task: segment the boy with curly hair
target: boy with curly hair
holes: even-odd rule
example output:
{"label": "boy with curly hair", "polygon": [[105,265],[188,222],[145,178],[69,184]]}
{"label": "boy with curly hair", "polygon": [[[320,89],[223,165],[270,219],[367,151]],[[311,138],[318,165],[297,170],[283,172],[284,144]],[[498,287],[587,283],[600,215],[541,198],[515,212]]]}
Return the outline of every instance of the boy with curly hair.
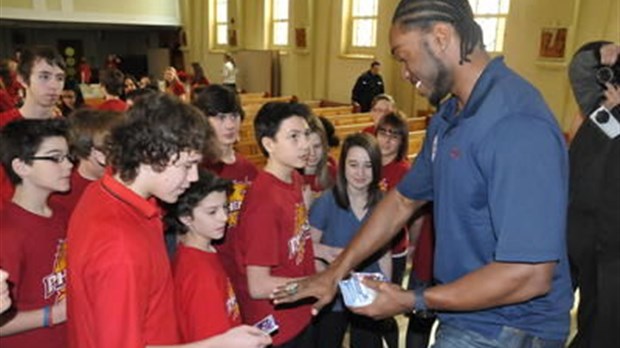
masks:
{"label": "boy with curly hair", "polygon": [[[113,130],[106,143],[107,160],[113,171],[87,188],[73,214],[69,224],[68,242],[72,245],[68,252],[69,276],[68,295],[72,298],[68,305],[70,347],[142,347],[154,345],[177,345],[180,341],[175,313],[173,280],[163,238],[163,229],[160,210],[156,200],[172,204],[198,177],[198,168],[206,138],[206,127],[204,116],[196,109],[171,96],[156,94],[139,100],[129,112],[128,120]],[[193,343],[198,347],[232,346],[262,346],[270,343],[270,339],[256,328],[240,327],[206,340]]]}

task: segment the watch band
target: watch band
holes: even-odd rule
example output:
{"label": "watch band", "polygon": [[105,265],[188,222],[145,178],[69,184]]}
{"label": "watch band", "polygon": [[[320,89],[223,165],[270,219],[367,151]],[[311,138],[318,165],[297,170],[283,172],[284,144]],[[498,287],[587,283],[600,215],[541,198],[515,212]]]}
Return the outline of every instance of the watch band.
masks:
{"label": "watch band", "polygon": [[415,297],[414,312],[415,313],[428,311],[424,296],[424,291],[427,289],[424,287],[419,287],[414,290]]}

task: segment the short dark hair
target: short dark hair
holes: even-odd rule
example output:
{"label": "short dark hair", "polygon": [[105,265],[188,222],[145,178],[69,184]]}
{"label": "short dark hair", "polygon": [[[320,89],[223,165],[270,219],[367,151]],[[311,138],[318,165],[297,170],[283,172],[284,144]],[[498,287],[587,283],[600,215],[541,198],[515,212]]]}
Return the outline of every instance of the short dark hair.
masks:
{"label": "short dark hair", "polygon": [[141,164],[150,165],[157,171],[163,171],[173,157],[178,155],[183,151],[194,151],[203,152],[206,140],[207,123],[201,112],[194,107],[183,102],[176,97],[161,93],[157,93],[139,99],[127,113],[127,121],[114,129],[106,140],[106,153],[108,162],[124,182],[133,182],[137,175],[137,169]]}
{"label": "short dark hair", "polygon": [[372,68],[374,68],[376,66],[380,66],[381,64],[380,62],[375,60],[375,61],[372,62],[370,66]]}
{"label": "short dark hair", "polygon": [[110,133],[113,128],[123,123],[125,119],[125,114],[120,112],[85,108],[74,111],[68,118],[69,124],[69,141],[72,153],[82,160],[89,157],[93,147],[102,150],[105,144],[105,139]]}
{"label": "short dark hair", "polygon": [[121,71],[115,68],[108,68],[101,71],[100,76],[100,83],[105,89],[108,94],[116,96],[119,96],[123,94],[125,76]]}
{"label": "short dark hair", "polygon": [[12,165],[13,160],[17,158],[27,164],[32,164],[32,158],[39,149],[40,145],[46,138],[55,137],[62,137],[67,138],[67,124],[64,118],[55,118],[53,119],[19,119],[11,122],[4,127],[0,132],[0,157],[5,171],[9,179],[13,185],[19,185],[23,179],[14,172]]}
{"label": "short dark hair", "polygon": [[338,174],[336,184],[333,188],[334,197],[338,206],[344,209],[349,209],[350,205],[347,188],[348,184],[345,173],[346,167],[346,161],[349,150],[353,147],[360,147],[367,151],[372,165],[372,171],[373,177],[368,189],[368,195],[367,204],[365,208],[370,209],[376,205],[382,197],[382,193],[379,184],[381,177],[381,172],[382,166],[380,149],[376,139],[370,134],[363,132],[359,132],[350,135],[346,137],[343,143],[339,161]]}
{"label": "short dark hair", "polygon": [[18,73],[26,84],[30,84],[30,78],[34,64],[39,60],[43,59],[49,65],[58,67],[65,72],[66,68],[66,64],[64,59],[55,48],[48,46],[33,46],[27,48],[22,52],[19,64],[17,70]]}
{"label": "short dark hair", "polygon": [[195,106],[199,109],[208,117],[215,116],[220,113],[238,113],[243,121],[245,115],[238,95],[231,89],[225,86],[217,84],[212,84],[207,86],[196,89],[193,104]]}
{"label": "short dark hair", "polygon": [[146,87],[144,88],[139,88],[129,91],[125,96],[125,100],[130,100],[136,103],[138,99],[142,98],[149,95],[157,94],[160,91]]}
{"label": "short dark hair", "polygon": [[456,30],[461,38],[460,49],[460,64],[471,61],[467,58],[476,47],[483,48],[483,42],[482,30],[474,19],[474,15],[468,0],[401,0],[396,9],[392,21],[392,25],[398,25],[402,28],[409,30],[417,27],[423,30],[428,30],[437,22],[442,22],[451,24]]}
{"label": "short dark hair", "polygon": [[69,78],[65,80],[65,83],[63,87],[63,91],[65,90],[69,90],[74,91],[75,95],[76,95],[75,106],[77,108],[84,106],[85,102],[85,100],[78,81],[73,78]]}
{"label": "short dark hair", "polygon": [[398,112],[392,112],[382,117],[379,121],[375,130],[375,135],[377,135],[379,129],[387,126],[391,128],[393,132],[400,136],[401,142],[398,149],[397,155],[395,159],[396,161],[400,161],[406,158],[408,153],[408,136],[409,131],[407,122],[403,116]]}
{"label": "short dark hair", "polygon": [[293,103],[279,102],[269,102],[262,106],[255,117],[254,124],[255,138],[263,154],[267,157],[270,157],[267,151],[264,147],[261,140],[265,137],[274,138],[279,129],[282,122],[290,117],[297,116],[301,117],[307,121],[311,114],[309,107],[307,105],[294,102]]}
{"label": "short dark hair", "polygon": [[183,217],[193,217],[193,209],[205,198],[210,194],[214,192],[224,192],[228,195],[232,189],[232,181],[221,178],[210,172],[201,168],[198,174],[199,177],[197,181],[192,183],[188,189],[179,197],[176,203],[172,204],[165,204],[166,212],[164,219],[166,233],[173,233],[184,234],[188,232],[188,227],[179,219]]}
{"label": "short dark hair", "polygon": [[322,124],[325,131],[326,136],[328,145],[330,148],[339,146],[340,142],[340,138],[337,136],[335,132],[335,128],[333,124],[330,120],[323,116],[318,116],[318,117]]}

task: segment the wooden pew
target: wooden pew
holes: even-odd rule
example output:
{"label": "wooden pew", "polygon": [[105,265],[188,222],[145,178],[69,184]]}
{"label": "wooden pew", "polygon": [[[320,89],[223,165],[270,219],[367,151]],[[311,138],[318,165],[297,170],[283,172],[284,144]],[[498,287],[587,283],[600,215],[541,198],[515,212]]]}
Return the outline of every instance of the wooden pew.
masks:
{"label": "wooden pew", "polygon": [[350,105],[345,105],[345,106],[323,107],[316,108],[312,108],[312,112],[317,116],[331,117],[332,116],[349,114],[353,113],[353,107]]}
{"label": "wooden pew", "polygon": [[420,152],[422,148],[426,134],[426,130],[419,130],[415,131],[411,131],[409,132],[408,141],[408,153],[409,155],[414,154],[416,154]]}
{"label": "wooden pew", "polygon": [[350,114],[335,115],[325,116],[335,127],[342,125],[373,122],[372,115],[369,113],[348,113]]}
{"label": "wooden pew", "polygon": [[411,118],[408,118],[407,120],[410,132],[411,131],[425,130],[427,126],[428,121],[426,117],[415,117]]}
{"label": "wooden pew", "polygon": [[253,137],[252,139],[246,139],[235,144],[234,148],[251,162],[259,168],[263,168],[266,163],[267,159],[262,153],[259,146],[255,141]]}
{"label": "wooden pew", "polygon": [[253,119],[263,105],[269,102],[289,102],[297,100],[296,96],[283,96],[279,97],[266,97],[258,99],[253,99],[244,104],[242,101],[242,107],[245,113],[246,119],[251,120]]}
{"label": "wooden pew", "polygon": [[239,94],[240,102],[241,100],[242,104],[256,100],[268,97],[270,93],[264,92],[260,92],[256,93],[243,93]]}
{"label": "wooden pew", "polygon": [[243,107],[245,108],[246,106],[255,105],[262,105],[269,102],[289,102],[298,99],[294,96],[291,95],[287,96],[271,97],[251,98],[241,101]]}

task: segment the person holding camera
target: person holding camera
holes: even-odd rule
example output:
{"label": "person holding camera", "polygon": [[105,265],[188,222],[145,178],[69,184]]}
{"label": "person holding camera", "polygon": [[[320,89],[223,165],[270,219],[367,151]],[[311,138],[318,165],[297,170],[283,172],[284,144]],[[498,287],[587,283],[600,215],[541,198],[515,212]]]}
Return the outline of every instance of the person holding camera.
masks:
{"label": "person holding camera", "polygon": [[620,131],[620,44],[599,41],[586,44],[577,51],[572,60],[569,69],[570,82],[582,116],[582,123],[576,133],[569,150],[570,166],[569,199],[567,230],[567,240],[573,283],[581,291],[577,317],[577,333],[569,347],[617,347],[620,343],[620,300],[617,295],[620,290],[620,216]]}

